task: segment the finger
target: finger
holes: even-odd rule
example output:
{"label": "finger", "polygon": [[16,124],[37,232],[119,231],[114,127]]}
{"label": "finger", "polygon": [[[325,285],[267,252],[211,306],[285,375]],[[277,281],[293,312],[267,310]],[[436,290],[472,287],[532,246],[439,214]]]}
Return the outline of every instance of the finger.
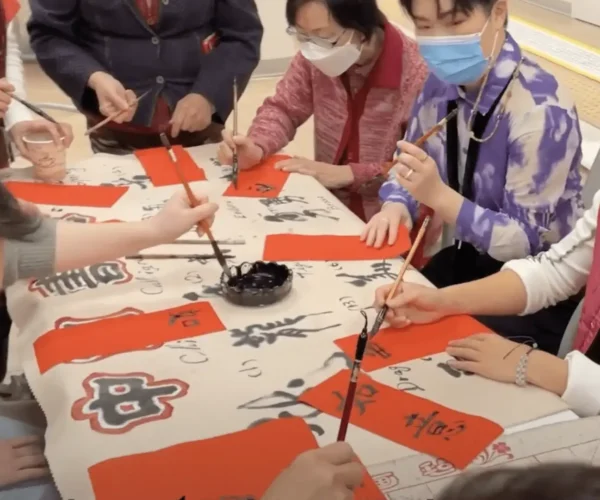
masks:
{"label": "finger", "polygon": [[280,170],[290,165],[296,164],[297,162],[298,161],[294,158],[284,160],[280,161],[275,164],[275,168]]}
{"label": "finger", "polygon": [[401,141],[397,143],[397,147],[403,152],[416,158],[422,159],[429,155],[421,148],[409,142],[405,141]]}
{"label": "finger", "polygon": [[355,461],[338,466],[336,469],[335,477],[344,485],[351,490],[359,487],[362,483],[365,472],[364,467],[358,462]]}
{"label": "finger", "polygon": [[481,340],[475,339],[471,336],[466,338],[465,338],[454,341],[449,342],[448,346],[457,347],[475,349],[479,349],[481,345]]}
{"label": "finger", "polygon": [[367,232],[366,245],[370,247],[372,247],[374,244],[377,234],[377,220],[372,220],[367,227]]}
{"label": "finger", "polygon": [[10,104],[12,100],[11,96],[5,93],[0,93],[0,102],[5,105],[9,105]]}
{"label": "finger", "polygon": [[224,142],[221,142],[218,148],[218,153],[217,158],[221,165],[226,166],[231,165],[233,161],[233,152],[229,145]]}
{"label": "finger", "polygon": [[233,136],[231,132],[225,129],[223,129],[221,136],[222,134],[223,144],[224,144],[230,149],[235,149],[236,145],[236,143]]}
{"label": "finger", "polygon": [[29,159],[29,152],[27,149],[26,145],[23,140],[23,136],[15,136],[17,137],[13,137],[13,142],[20,153],[23,157]]}
{"label": "finger", "polygon": [[63,142],[66,147],[70,147],[73,142],[74,138],[74,134],[73,129],[71,125],[65,123],[61,123],[60,126],[63,138]]}
{"label": "finger", "polygon": [[137,104],[137,97],[133,90],[128,89],[130,90],[126,90],[124,96],[129,108]]}
{"label": "finger", "polygon": [[395,328],[404,328],[411,325],[412,323],[413,322],[409,319],[402,313],[395,313],[399,315],[395,316],[394,316],[387,320],[390,325]]}
{"label": "finger", "polygon": [[447,354],[455,358],[465,361],[469,361],[476,362],[481,361],[481,352],[467,347],[449,347],[445,350]]}
{"label": "finger", "polygon": [[48,467],[39,467],[35,468],[28,468],[16,471],[13,475],[14,483],[18,483],[23,482],[30,481],[43,478],[50,476],[50,471]]}
{"label": "finger", "polygon": [[183,118],[182,113],[177,107],[174,113],[170,122],[171,126],[171,137],[177,138],[180,132]]}
{"label": "finger", "polygon": [[253,145],[253,141],[249,138],[247,136],[237,135],[233,138],[233,140],[236,146],[241,148],[246,147],[250,147]]}
{"label": "finger", "polygon": [[475,334],[469,337],[471,340],[482,342],[490,340],[495,337],[500,337],[499,335],[492,333],[484,333],[486,332],[482,333]]}
{"label": "finger", "polygon": [[48,132],[52,137],[52,139],[57,148],[62,149],[64,148],[60,126],[52,123],[53,122],[44,122],[44,126]]}
{"label": "finger", "polygon": [[[193,191],[193,193],[195,197],[198,202],[198,206],[209,202],[209,197],[199,192],[195,191]],[[189,204],[189,200],[186,192],[184,191],[180,191],[182,197],[185,201],[187,206],[191,206]]]}
{"label": "finger", "polygon": [[16,464],[19,469],[31,469],[43,467],[47,467],[47,461],[42,453],[38,453],[38,454],[26,456],[21,457],[16,460]]}
{"label": "finger", "polygon": [[183,114],[183,118],[181,122],[181,124],[180,131],[189,132],[193,131],[192,130],[193,118],[191,114],[188,112]]}
{"label": "finger", "polygon": [[215,203],[206,203],[193,208],[195,221],[201,222],[214,216],[214,215],[220,207]]}
{"label": "finger", "polygon": [[15,87],[11,84],[10,84],[6,78],[2,78],[1,80],[0,78],[0,90],[4,91],[5,92],[13,92],[15,91]]}
{"label": "finger", "polygon": [[319,456],[325,461],[333,465],[340,465],[352,462],[356,457],[352,448],[347,442],[337,442],[321,448],[318,452]]}
{"label": "finger", "polygon": [[412,170],[416,173],[420,173],[427,170],[427,165],[423,161],[423,159],[412,156],[402,152],[398,159],[397,170],[399,173],[402,171],[402,167]]}
{"label": "finger", "polygon": [[44,441],[42,436],[33,435],[27,436],[13,439],[9,441],[10,446],[15,449],[25,446],[29,446],[35,444],[43,444]]}
{"label": "finger", "polygon": [[395,223],[390,223],[388,230],[388,245],[394,245],[397,239],[398,235],[399,228],[399,224]]}
{"label": "finger", "polygon": [[385,285],[378,288],[375,293],[375,307],[379,309],[383,307],[387,300],[387,297],[394,285],[390,283],[389,285]]}
{"label": "finger", "polygon": [[446,363],[451,367],[458,370],[475,374],[480,375],[481,363],[476,362],[472,361],[458,360],[450,360]]}
{"label": "finger", "polygon": [[376,235],[374,243],[374,248],[381,248],[385,240],[388,233],[389,227],[389,219],[381,218],[378,222],[376,231]]}
{"label": "finger", "polygon": [[314,178],[316,177],[316,172],[315,172],[310,169],[304,167],[300,167],[297,171],[298,174],[310,176]]}
{"label": "finger", "polygon": [[16,457],[26,457],[30,456],[43,455],[43,447],[41,443],[35,443],[37,444],[32,444],[19,447],[13,449]]}

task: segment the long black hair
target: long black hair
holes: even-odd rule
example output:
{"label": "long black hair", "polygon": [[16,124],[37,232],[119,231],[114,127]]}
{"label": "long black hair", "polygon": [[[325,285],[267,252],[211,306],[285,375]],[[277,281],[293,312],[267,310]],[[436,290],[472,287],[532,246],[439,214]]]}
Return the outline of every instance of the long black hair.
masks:
{"label": "long black hair", "polygon": [[321,2],[327,7],[332,17],[341,27],[354,30],[360,33],[369,41],[378,28],[383,28],[386,22],[386,18],[377,5],[377,0],[287,0],[286,9],[286,18],[289,25],[296,26],[296,18],[298,10],[305,5],[312,2]]}

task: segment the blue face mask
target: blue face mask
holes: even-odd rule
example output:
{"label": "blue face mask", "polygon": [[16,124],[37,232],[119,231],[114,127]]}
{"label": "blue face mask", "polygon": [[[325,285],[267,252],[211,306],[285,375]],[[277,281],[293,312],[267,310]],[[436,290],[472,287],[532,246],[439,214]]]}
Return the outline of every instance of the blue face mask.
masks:
{"label": "blue face mask", "polygon": [[478,81],[486,70],[489,62],[483,53],[481,45],[481,33],[471,35],[461,36],[438,36],[416,37],[420,52],[427,64],[431,72],[444,82],[457,85],[462,85]]}

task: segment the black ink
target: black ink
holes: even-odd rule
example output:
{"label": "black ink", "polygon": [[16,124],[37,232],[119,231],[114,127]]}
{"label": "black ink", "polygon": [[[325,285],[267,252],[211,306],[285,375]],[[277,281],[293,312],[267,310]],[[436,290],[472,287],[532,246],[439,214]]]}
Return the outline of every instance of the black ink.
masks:
{"label": "black ink", "polygon": [[284,205],[294,203],[309,204],[304,197],[294,196],[279,196],[281,197],[269,198],[264,198],[259,200],[260,203],[267,207]]}
{"label": "black ink", "polygon": [[410,372],[411,368],[399,365],[395,365],[388,368],[398,377],[397,389],[407,392],[416,391],[425,391],[425,389],[419,386],[414,383],[408,378],[404,376],[404,374]]}
{"label": "black ink", "polygon": [[437,367],[443,370],[449,375],[455,378],[459,378],[463,375],[467,376],[471,376],[475,374],[471,372],[463,371],[459,370],[452,367],[445,362],[443,363],[439,363],[438,362]]}
{"label": "black ink", "polygon": [[39,279],[31,283],[30,290],[38,291],[45,297],[52,295],[57,296],[63,296],[81,291],[87,289],[96,289],[99,285],[104,285],[124,283],[129,281],[133,278],[127,271],[123,263],[116,261],[112,261],[93,265],[86,268],[72,270]]}
{"label": "black ink", "polygon": [[179,360],[185,364],[202,364],[209,361],[208,357],[199,346],[197,341],[193,339],[184,339],[165,344],[164,347],[175,350],[185,350],[191,352],[180,355]]}
{"label": "black ink", "polygon": [[301,379],[293,379],[288,383],[288,387],[291,388],[297,388],[302,386],[303,384],[304,386],[304,381]]}
{"label": "black ink", "polygon": [[179,322],[185,327],[190,327],[199,326],[200,322],[197,317],[198,310],[190,310],[177,313],[171,313],[169,316],[169,320],[168,322],[169,326],[172,326]]}
{"label": "black ink", "polygon": [[348,310],[353,312],[363,310],[360,307],[352,297],[348,296],[344,296],[339,299],[339,300],[343,306],[347,308]]}
{"label": "black ink", "polygon": [[110,183],[101,183],[100,186],[131,186],[135,185],[143,189],[147,189],[149,184],[150,178],[145,175],[135,175],[130,179],[125,177],[121,177]]}
{"label": "black ink", "polygon": [[384,279],[389,281],[393,281],[396,279],[397,275],[392,272],[392,264],[385,261],[372,264],[371,267],[373,271],[371,274],[363,275],[356,275],[345,273],[340,273],[336,274],[336,277],[349,279],[347,283],[357,287],[364,287],[369,283],[377,280]]}
{"label": "black ink", "polygon": [[297,325],[309,317],[332,314],[332,310],[326,312],[309,314],[288,318],[278,321],[250,325],[242,329],[234,329],[230,330],[230,335],[232,339],[238,339],[233,343],[233,347],[246,346],[258,348],[265,344],[270,345],[275,343],[280,337],[297,338],[306,338],[308,333],[320,332],[341,326],[339,323],[319,328],[292,328],[293,325]]}
{"label": "black ink", "polygon": [[262,374],[262,370],[258,366],[257,361],[253,359],[242,362],[242,368],[239,373],[243,373],[247,372],[247,376],[251,378],[259,378]]}
{"label": "black ink", "polygon": [[444,440],[449,441],[451,437],[460,434],[466,430],[466,424],[462,421],[457,422],[452,426],[436,418],[439,413],[440,412],[434,411],[432,413],[426,416],[422,416],[418,413],[411,414],[405,417],[406,427],[417,427],[414,437],[419,438],[424,431],[427,435],[437,436],[442,436]]}
{"label": "black ink", "polygon": [[376,357],[383,359],[388,359],[392,356],[385,349],[375,342],[371,341],[367,346],[366,353],[367,356]]}
{"label": "black ink", "polygon": [[314,267],[314,266],[296,262],[294,263],[293,264],[293,269],[295,276],[296,276],[303,279],[304,278],[309,275],[313,275],[312,271]]}
{"label": "black ink", "polygon": [[[369,384],[363,384],[356,388],[356,393],[353,405],[359,412],[362,416],[366,411],[366,406],[375,402],[374,397],[379,391],[373,386]],[[345,395],[335,390],[332,394],[341,401],[340,402],[337,411],[342,412],[345,404]]]}
{"label": "black ink", "polygon": [[[197,256],[191,256],[187,260],[188,263],[193,263],[203,265],[205,265],[210,262],[214,262],[214,258],[212,258],[211,254],[205,254]],[[227,259],[236,259],[235,255],[231,255],[231,249],[226,248],[221,250],[223,255]]]}
{"label": "black ink", "polygon": [[[247,218],[243,213],[234,203],[229,200],[225,202],[225,204],[227,208],[232,214],[234,218],[241,219],[247,219]],[[228,180],[232,180],[231,178]]]}
{"label": "black ink", "polygon": [[251,264],[245,263],[230,268],[231,278],[224,273],[221,277],[221,286],[224,296],[231,302],[237,305],[250,306],[261,306],[275,303],[286,297],[291,290],[293,281],[293,273],[286,265],[270,262],[258,261]]}
{"label": "black ink", "polygon": [[195,292],[190,292],[185,294],[182,297],[187,300],[193,302],[194,302],[200,299],[202,297]]}
{"label": "black ink", "polygon": [[327,210],[323,209],[306,209],[299,212],[279,212],[264,216],[263,219],[268,222],[305,222],[311,219],[315,219],[319,217],[326,218],[332,220],[339,221],[339,218],[331,216]]}

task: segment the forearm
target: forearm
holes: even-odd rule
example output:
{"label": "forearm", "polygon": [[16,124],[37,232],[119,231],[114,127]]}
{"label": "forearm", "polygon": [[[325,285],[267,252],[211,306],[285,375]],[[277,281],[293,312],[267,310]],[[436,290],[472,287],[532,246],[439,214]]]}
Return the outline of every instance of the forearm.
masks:
{"label": "forearm", "polygon": [[565,393],[567,386],[569,371],[567,361],[542,351],[535,350],[530,353],[528,362],[527,375],[527,382],[548,391],[561,396]]}
{"label": "forearm", "polygon": [[24,239],[18,240],[7,239],[3,241],[3,263],[2,280],[4,289],[20,279],[44,277],[54,273],[82,267],[136,253],[145,248],[162,243],[160,238],[147,221],[138,222],[95,224],[72,223],[45,218],[39,228]]}
{"label": "forearm", "polygon": [[495,274],[486,278],[468,283],[456,285],[441,289],[440,292],[447,309],[453,314],[484,315],[496,316],[520,314],[527,306],[527,294],[525,286],[518,275],[512,271],[507,270]]}
{"label": "forearm", "polygon": [[374,189],[379,189],[381,186],[383,178],[383,170],[381,164],[371,163],[350,163],[349,166],[352,172],[353,177],[353,181],[350,187],[351,190],[356,191],[360,189],[364,186],[371,183],[370,187]]}

